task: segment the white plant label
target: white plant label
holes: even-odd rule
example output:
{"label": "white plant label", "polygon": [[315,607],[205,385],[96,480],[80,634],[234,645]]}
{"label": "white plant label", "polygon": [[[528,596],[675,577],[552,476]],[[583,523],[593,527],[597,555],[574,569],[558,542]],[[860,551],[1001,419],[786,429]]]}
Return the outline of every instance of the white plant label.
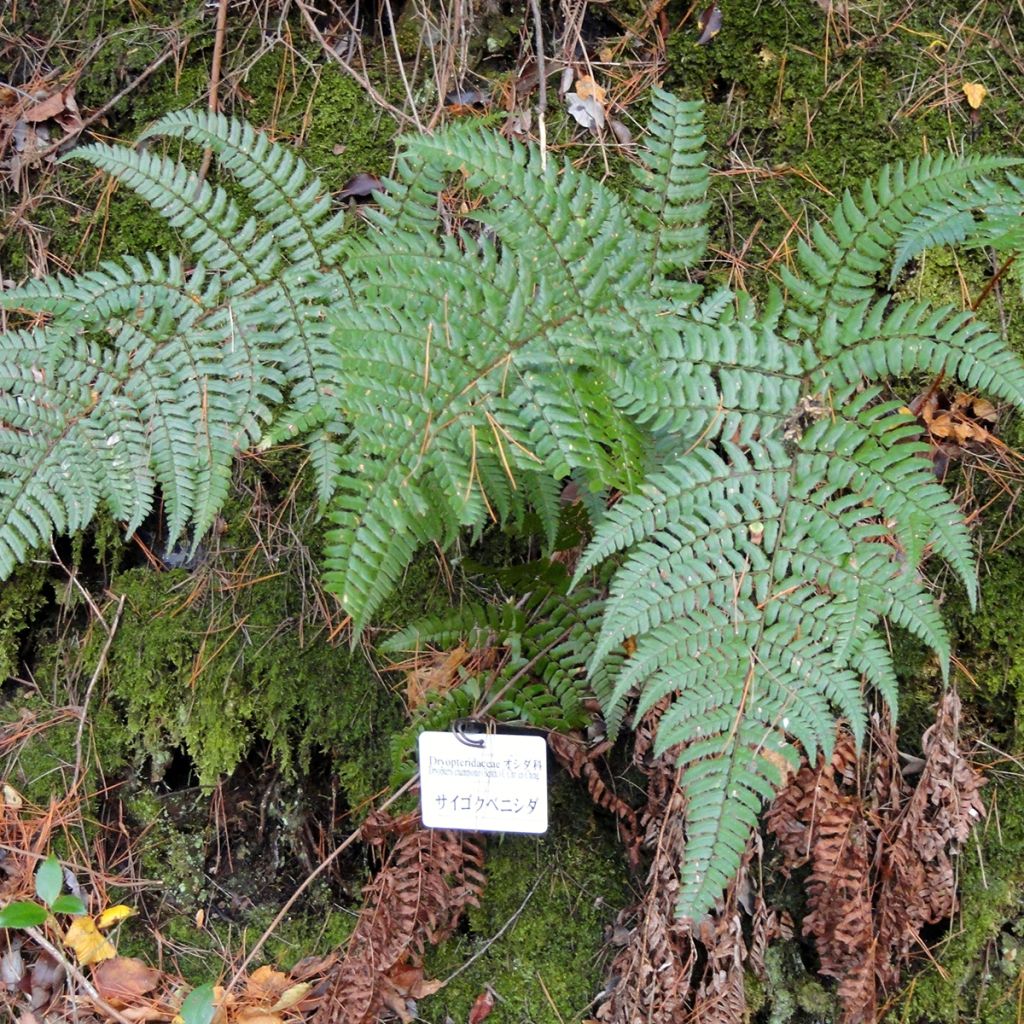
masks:
{"label": "white plant label", "polygon": [[426,827],[465,830],[539,834],[547,831],[548,819],[547,792],[547,749],[545,740],[540,736],[495,734],[469,734],[474,741],[482,741],[482,746],[469,745],[452,732],[423,732],[418,741],[422,822]]}

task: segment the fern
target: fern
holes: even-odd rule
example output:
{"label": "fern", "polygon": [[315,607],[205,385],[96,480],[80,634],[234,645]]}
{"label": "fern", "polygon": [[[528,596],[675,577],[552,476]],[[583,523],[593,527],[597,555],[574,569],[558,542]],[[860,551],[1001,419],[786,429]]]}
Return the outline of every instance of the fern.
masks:
{"label": "fern", "polygon": [[133,530],[161,494],[174,537],[192,525],[199,537],[225,498],[232,455],[252,443],[305,440],[331,522],[325,574],[360,632],[398,580],[416,550],[498,522],[540,522],[549,548],[555,544],[564,481],[572,479],[594,528],[576,577],[610,581],[604,601],[588,592],[538,594],[521,607],[478,608],[400,633],[390,647],[459,643],[500,648],[503,662],[495,680],[467,679],[422,719],[440,723],[508,684],[497,715],[554,727],[576,722],[585,685],[602,700],[611,731],[667,698],[657,749],[679,749],[689,809],[678,913],[700,917],[735,870],[763,803],[803,757],[830,750],[837,716],[864,733],[866,681],[896,706],[896,674],[877,627],[884,616],[922,638],[949,664],[949,638],[918,566],[931,550],[953,566],[973,600],[976,588],[971,535],[933,476],[914,420],[877,385],[892,378],[942,373],[1024,408],[1024,366],[974,314],[897,300],[886,291],[907,261],[937,243],[1019,245],[1022,190],[1007,158],[938,156],[886,168],[816,226],[759,308],[748,295],[703,288],[695,272],[704,254],[708,200],[701,107],[657,90],[632,192],[624,197],[576,169],[471,125],[405,141],[394,176],[356,231],[333,212],[327,192],[294,155],[243,124],[207,114],[171,114],[151,131],[210,147],[243,190],[202,182],[168,157],[116,147],[85,147],[75,154],[116,175],[161,211],[188,242],[197,266],[147,257],[3,294],[2,304],[48,318],[0,336],[0,571],[5,575],[53,532],[82,527],[103,502]]}
{"label": "fern", "polygon": [[464,647],[468,661],[485,651],[494,666],[467,676],[456,686],[432,698],[414,717],[412,725],[393,740],[392,754],[398,778],[405,778],[412,770],[410,759],[422,730],[448,730],[457,719],[472,716],[487,706],[489,715],[499,721],[549,730],[580,728],[590,720],[583,702],[591,693],[586,671],[587,656],[600,629],[602,602],[584,587],[567,597],[562,589],[543,589],[531,593],[515,604],[469,604],[450,614],[414,622],[379,646],[383,654],[420,656],[425,650]]}

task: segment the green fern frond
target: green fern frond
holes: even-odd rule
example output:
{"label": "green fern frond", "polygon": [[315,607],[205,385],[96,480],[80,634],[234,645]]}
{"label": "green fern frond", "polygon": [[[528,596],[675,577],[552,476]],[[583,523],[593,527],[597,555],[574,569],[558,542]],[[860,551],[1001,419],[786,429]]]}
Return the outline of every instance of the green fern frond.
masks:
{"label": "green fern frond", "polygon": [[784,266],[781,271],[784,284],[800,308],[789,310],[789,320],[798,332],[812,333],[820,314],[846,306],[854,306],[874,298],[877,279],[892,258],[893,250],[904,232],[920,213],[983,175],[1016,164],[1016,159],[1002,157],[937,155],[885,166],[872,181],[863,183],[859,202],[847,189],[827,225],[813,224],[810,242],[800,241],[797,257],[804,276],[800,278]]}
{"label": "green fern frond", "polygon": [[159,136],[180,137],[199,144],[216,152],[221,167],[231,172],[245,190],[264,228],[268,228],[281,251],[291,263],[311,263],[316,266],[333,264],[338,254],[338,245],[344,221],[343,216],[333,211],[330,192],[291,149],[272,143],[266,135],[253,129],[248,123],[213,112],[185,110],[169,113],[141,134],[143,140]]}
{"label": "green fern frond", "polygon": [[447,730],[457,718],[473,716],[490,697],[499,697],[487,713],[495,720],[549,730],[562,730],[583,727],[590,719],[583,702],[591,695],[584,663],[600,625],[601,603],[590,591],[580,590],[568,596],[558,590],[543,589],[532,593],[513,604],[468,604],[446,615],[420,619],[385,641],[380,648],[385,654],[422,654],[425,650],[464,647],[470,660],[475,653],[486,651],[498,666],[467,678],[456,687],[429,701],[396,746],[399,765],[411,754],[417,735],[424,730]]}
{"label": "green fern frond", "polygon": [[[372,218],[377,232],[353,246],[347,265],[360,301],[340,312],[332,327],[342,357],[336,407],[352,426],[352,451],[360,476],[333,511],[337,529],[329,537],[329,581],[358,626],[364,626],[417,547],[426,541],[447,542],[458,528],[519,517],[527,499],[537,502],[552,536],[557,481],[579,470],[589,485],[634,487],[647,460],[648,435],[629,414],[614,358],[639,348],[637,326],[653,322],[652,311],[638,307],[635,295],[639,280],[628,212],[611,191],[569,167],[542,169],[538,155],[472,128],[456,128],[438,139],[412,139],[403,168],[433,167],[435,187],[445,175],[462,174],[481,202],[472,217],[484,230],[480,237],[429,235],[416,187],[382,203],[382,211]],[[436,223],[437,197],[430,196],[429,215]]]}
{"label": "green fern frond", "polygon": [[632,195],[636,203],[636,220],[649,240],[652,283],[661,292],[692,301],[699,293],[699,288],[670,281],[669,275],[692,268],[703,258],[707,243],[706,218],[710,205],[706,198],[709,176],[705,158],[703,104],[698,101],[687,102],[657,87],[651,94],[652,115],[640,155],[641,165],[634,169],[639,186]]}
{"label": "green fern frond", "polygon": [[969,312],[959,312],[950,306],[936,308],[924,303],[903,303],[892,309],[887,299],[857,303],[841,320],[832,312],[825,319],[817,342],[817,360],[811,372],[815,387],[840,391],[865,379],[879,379],[888,376],[902,376],[919,371],[959,379],[967,387],[979,389],[1018,405],[1024,403],[1024,373],[1016,356],[996,334]]}

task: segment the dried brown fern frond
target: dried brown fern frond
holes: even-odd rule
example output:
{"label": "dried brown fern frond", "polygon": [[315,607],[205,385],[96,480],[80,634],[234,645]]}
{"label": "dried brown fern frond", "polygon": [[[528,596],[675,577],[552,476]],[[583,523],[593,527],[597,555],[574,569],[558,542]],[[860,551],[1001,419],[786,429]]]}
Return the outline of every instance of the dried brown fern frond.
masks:
{"label": "dried brown fern frond", "polygon": [[[652,745],[658,719],[670,704],[666,699],[654,707],[636,726],[633,765],[647,777],[646,802],[638,817],[640,849],[650,858],[643,899],[619,913],[613,935],[621,947],[610,968],[611,981],[596,1017],[607,1024],[678,1024],[690,1021],[706,1024],[739,1024],[746,1019],[744,971],[747,964],[763,963],[763,948],[777,932],[777,923],[750,881],[750,865],[761,853],[757,836],[747,846],[740,871],[713,911],[698,923],[678,919],[674,913],[680,884],[677,866],[685,845],[685,797],[678,783],[677,750],[670,749],[655,758]],[[744,928],[750,920],[753,939],[749,950]]]}
{"label": "dried brown fern frond", "polygon": [[935,724],[924,734],[921,774],[915,787],[907,781],[890,725],[874,720],[872,752],[858,759],[851,734],[841,729],[832,761],[803,767],[781,792],[765,818],[768,830],[775,836],[788,870],[809,864],[807,887],[809,911],[803,921],[803,934],[814,939],[824,975],[839,979],[838,990],[847,1024],[874,1019],[880,994],[897,985],[901,969],[914,951],[922,948],[921,928],[950,918],[957,908],[953,859],[984,812],[979,793],[982,781],[958,747],[960,702],[951,689],[940,703]]}
{"label": "dried brown fern frond", "polygon": [[336,968],[328,992],[314,1020],[319,1024],[370,1024],[385,1006],[404,1018],[406,997],[415,998],[436,990],[440,985],[425,981],[418,967],[425,945],[438,943],[451,934],[467,906],[476,905],[484,885],[482,847],[476,834],[423,829],[417,812],[395,819],[379,812],[367,820],[362,829],[363,839],[382,849],[394,840],[377,875],[363,891],[364,905],[344,956]]}
{"label": "dried brown fern frond", "polygon": [[584,782],[594,804],[612,813],[620,824],[620,835],[626,844],[631,860],[635,865],[636,846],[639,838],[639,824],[635,810],[613,790],[605,779],[597,764],[598,760],[612,745],[607,741],[595,747],[589,747],[580,733],[559,733],[550,731],[547,738],[549,747],[558,763],[573,777]]}

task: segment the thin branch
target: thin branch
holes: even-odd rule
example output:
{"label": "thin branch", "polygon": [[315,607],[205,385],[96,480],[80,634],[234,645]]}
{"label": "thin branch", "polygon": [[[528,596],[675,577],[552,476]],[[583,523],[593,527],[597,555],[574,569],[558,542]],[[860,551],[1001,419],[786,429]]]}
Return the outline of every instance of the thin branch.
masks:
{"label": "thin branch", "polygon": [[414,121],[418,130],[422,133],[426,132],[417,113],[415,100],[411,86],[406,74],[401,52],[390,0],[385,0],[385,6],[394,50],[399,72]]}
{"label": "thin branch", "polygon": [[79,720],[74,744],[76,753],[75,772],[72,790],[76,789],[84,773],[84,764],[82,754],[82,743],[88,708],[94,688],[105,666],[111,646],[118,628],[127,594],[122,594],[119,599],[116,611],[111,625],[107,630],[108,635],[87,688],[79,714]]}
{"label": "thin branch", "polygon": [[546,169],[547,148],[545,115],[547,104],[547,74],[544,50],[544,42],[541,15],[538,0],[530,0],[535,32],[535,46],[537,66],[539,78],[538,89],[538,102],[537,106],[540,150],[542,169]]}
{"label": "thin branch", "polygon": [[[208,111],[213,114],[217,113],[219,108],[218,94],[223,56],[229,0],[219,0],[215,29],[214,46],[211,65],[211,72],[208,99]],[[204,151],[197,177],[196,196],[209,170],[213,152],[208,146]]]}
{"label": "thin branch", "polygon": [[416,122],[403,111],[389,102],[369,80],[366,76],[358,71],[342,57],[334,48],[329,45],[313,19],[308,6],[303,0],[296,0],[297,6],[314,38],[318,41],[326,54],[333,60],[369,95],[371,99],[389,113],[404,127],[417,127]]}
{"label": "thin branch", "polygon": [[534,895],[545,875],[539,875],[519,906],[497,932],[486,941],[483,946],[474,953],[468,960],[463,963],[443,981],[443,986],[447,986],[452,980],[461,974],[486,953],[495,942],[499,941],[504,934],[511,928],[521,915]]}

